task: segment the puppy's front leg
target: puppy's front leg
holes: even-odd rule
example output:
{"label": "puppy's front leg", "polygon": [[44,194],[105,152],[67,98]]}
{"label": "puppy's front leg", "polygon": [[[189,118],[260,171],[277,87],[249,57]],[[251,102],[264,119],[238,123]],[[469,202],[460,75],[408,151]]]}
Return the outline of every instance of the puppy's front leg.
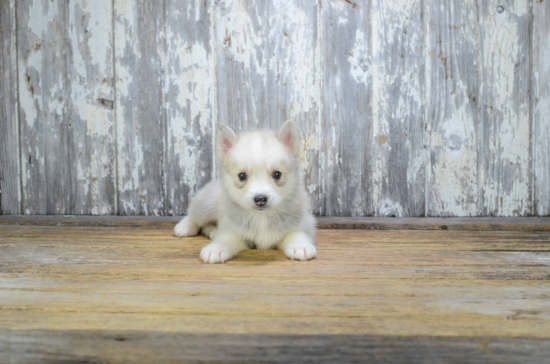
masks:
{"label": "puppy's front leg", "polygon": [[286,256],[293,260],[295,259],[303,261],[312,259],[316,257],[317,253],[316,248],[311,237],[305,233],[301,231],[295,231],[285,236],[281,243],[279,243],[278,248],[284,252]]}
{"label": "puppy's front leg", "polygon": [[227,230],[219,231],[219,229],[216,233],[213,241],[201,250],[200,257],[204,262],[213,264],[214,263],[223,263],[233,257],[234,255],[248,247],[245,241],[240,236],[233,232]]}

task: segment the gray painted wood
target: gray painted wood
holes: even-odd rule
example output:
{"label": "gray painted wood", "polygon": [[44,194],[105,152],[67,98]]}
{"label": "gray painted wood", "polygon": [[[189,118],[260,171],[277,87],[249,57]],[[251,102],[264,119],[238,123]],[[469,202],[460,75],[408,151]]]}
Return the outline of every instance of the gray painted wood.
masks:
{"label": "gray painted wood", "polygon": [[0,129],[0,214],[21,214],[21,204],[19,144],[18,104],[17,85],[16,29],[16,0],[0,1]]}
{"label": "gray painted wood", "polygon": [[320,142],[320,172],[322,202],[320,214],[330,216],[361,216],[373,214],[372,167],[371,149],[372,133],[372,59],[371,32],[371,10],[369,1],[347,2],[327,1],[321,9],[321,30],[320,37],[323,69],[323,90],[322,101],[323,111],[321,123],[322,135]]}
{"label": "gray painted wood", "polygon": [[188,204],[195,192],[214,177],[213,142],[214,129],[216,124],[216,110],[215,73],[212,48],[213,10],[214,2],[178,0],[167,0],[165,22],[166,32],[165,63],[162,67],[165,71],[164,91],[165,97],[164,105],[167,125],[166,134],[166,166],[165,173],[167,194],[166,203],[166,213],[170,215],[181,215],[186,214]]}
{"label": "gray painted wood", "polygon": [[483,84],[481,94],[481,111],[483,127],[481,145],[482,149],[481,154],[482,161],[481,176],[483,189],[482,214],[490,216],[522,216],[532,214],[531,187],[531,166],[530,157],[531,145],[530,96],[530,45],[532,20],[529,0],[511,0],[505,1],[485,0],[480,3],[480,12]]}
{"label": "gray painted wood", "polygon": [[108,20],[112,14],[109,0],[99,0],[93,3],[82,1],[52,3],[35,0],[26,0],[18,3],[17,11],[18,27],[19,96],[20,102],[23,205],[23,211],[28,214],[36,213],[59,214],[114,214],[114,170],[113,166],[114,147],[112,135],[112,71],[111,24]]}
{"label": "gray painted wood", "polygon": [[107,0],[49,2],[36,0],[2,2],[2,53],[0,162],[1,214],[63,214],[182,215],[195,192],[216,175],[213,142],[217,120],[241,131],[260,128],[275,129],[292,117],[302,129],[301,157],[315,214],[331,216],[515,216],[550,215],[550,74],[549,1],[514,0],[452,1],[432,0],[396,1],[366,0],[194,1],[168,0],[156,5],[144,0],[115,1]]}
{"label": "gray painted wood", "polygon": [[479,176],[480,152],[480,87],[481,83],[480,62],[478,4],[475,0],[461,1],[447,1],[444,6],[439,6],[439,1],[426,1],[426,23],[427,49],[425,53],[426,65],[426,90],[427,110],[426,121],[429,156],[427,163],[427,179],[426,192],[428,216],[477,216],[481,214]]}
{"label": "gray painted wood", "polygon": [[215,48],[217,64],[217,90],[218,120],[223,124],[228,125],[237,132],[256,129],[263,123],[269,125],[270,121],[267,117],[266,106],[266,95],[265,91],[267,64],[266,55],[264,51],[268,37],[266,33],[268,29],[264,25],[267,21],[266,8],[263,1],[247,0],[243,1],[220,1],[215,3],[216,18],[215,33]]}
{"label": "gray painted wood", "polygon": [[124,2],[114,1],[115,22],[114,41],[115,49],[116,91],[115,112],[116,110],[118,213],[124,215],[165,215],[165,152],[166,122],[163,104],[164,100],[163,74],[165,23],[163,7],[146,0],[137,0]]}
{"label": "gray painted wood", "polygon": [[533,151],[534,197],[534,213],[539,216],[550,215],[550,1],[541,1],[535,0],[533,4],[534,24],[532,48],[533,52],[533,115],[532,113],[534,127],[532,133]]}
{"label": "gray painted wood", "polygon": [[74,196],[74,205],[70,207],[73,214],[111,215],[116,213],[115,201],[116,195],[115,189],[116,184],[114,131],[114,90],[113,49],[112,45],[113,29],[112,22],[113,16],[111,0],[97,0],[93,2],[82,0],[74,0],[67,3],[68,10],[67,19],[67,75],[69,126],[69,142],[67,146],[71,173],[71,192]]}
{"label": "gray painted wood", "polygon": [[391,2],[380,0],[372,2],[373,12],[372,16],[373,80],[373,114],[372,119],[374,140],[370,140],[373,146],[373,173],[372,178],[374,206],[373,213],[378,216],[425,216],[425,164],[427,153],[425,148],[424,101],[423,91],[424,85],[424,26],[422,2],[418,0],[407,0]]}
{"label": "gray painted wood", "polygon": [[23,0],[17,4],[19,87],[20,110],[23,212],[27,214],[65,214],[70,213],[73,197],[71,188],[72,175],[69,167],[69,157],[67,148],[71,131],[69,124],[68,93],[66,74],[67,63],[65,44],[67,24],[67,8],[64,3],[56,3],[33,0]]}

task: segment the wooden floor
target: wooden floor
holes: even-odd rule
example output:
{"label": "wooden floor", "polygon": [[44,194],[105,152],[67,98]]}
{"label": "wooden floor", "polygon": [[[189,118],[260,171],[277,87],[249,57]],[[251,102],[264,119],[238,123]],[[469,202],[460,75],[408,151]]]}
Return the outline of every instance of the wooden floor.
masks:
{"label": "wooden floor", "polygon": [[550,356],[550,231],[430,231],[320,230],[318,234],[318,258],[309,262],[290,261],[279,251],[246,251],[224,265],[202,264],[198,258],[199,251],[207,242],[206,238],[176,238],[165,228],[4,226],[0,230],[0,363],[126,363],[223,362],[338,363],[374,361],[386,363],[506,363],[511,362],[548,363]]}

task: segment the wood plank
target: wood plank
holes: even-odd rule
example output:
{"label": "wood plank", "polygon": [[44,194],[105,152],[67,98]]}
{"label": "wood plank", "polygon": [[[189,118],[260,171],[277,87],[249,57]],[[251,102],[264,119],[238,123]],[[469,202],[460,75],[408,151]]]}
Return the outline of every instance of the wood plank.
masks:
{"label": "wood plank", "polygon": [[68,2],[68,24],[67,33],[68,41],[67,78],[66,85],[69,89],[69,127],[71,131],[69,138],[68,154],[72,181],[71,192],[74,196],[74,204],[71,208],[70,213],[78,214],[109,215],[115,214],[116,179],[115,174],[114,112],[113,108],[115,93],[113,84],[114,80],[113,49],[112,41],[113,35],[113,13],[111,0],[99,0],[92,2],[80,0]]}
{"label": "wood plank", "polygon": [[550,21],[550,1],[533,1],[533,41],[532,45],[533,55],[532,105],[533,109],[533,128],[532,133],[534,173],[534,214],[540,216],[550,215],[550,124],[547,119],[550,114]]}
{"label": "wood plank", "polygon": [[[325,259],[311,264],[333,264],[341,258],[342,262],[336,264],[367,265],[395,265],[402,264],[398,257],[391,256],[408,250],[416,259],[415,264],[430,265],[446,265],[458,257],[452,252],[462,252],[469,251],[478,257],[488,252],[511,252],[500,265],[515,264],[524,257],[529,257],[531,253],[543,253],[549,251],[550,238],[547,232],[448,232],[426,231],[357,231],[323,230],[318,235],[318,250],[323,252]],[[201,237],[183,239],[172,237],[170,231],[133,229],[106,229],[99,234],[96,228],[64,228],[61,235],[56,228],[33,228],[12,227],[2,229],[1,247],[12,255],[7,258],[9,262],[13,262],[19,248],[33,255],[29,249],[36,249],[36,260],[55,251],[60,258],[54,264],[65,264],[61,257],[71,260],[76,256],[93,252],[100,262],[110,263],[109,259],[105,260],[105,254],[117,253],[126,256],[139,253],[145,255],[138,260],[154,263],[157,254],[170,259],[173,264],[194,264],[201,248],[208,243],[208,239]],[[239,256],[243,263],[252,264],[258,259],[262,264],[287,262],[283,254],[275,250],[269,251],[244,251]],[[353,251],[368,252],[372,258],[366,259],[353,256]],[[22,252],[21,261],[27,261],[27,254]],[[325,245],[326,241],[338,244]],[[530,259],[538,260],[534,254]],[[156,249],[154,255],[149,249]],[[112,246],[114,241],[118,242],[116,246]]]}
{"label": "wood plank", "polygon": [[[360,218],[340,217],[317,217],[317,224],[319,229],[355,229],[378,230],[453,230],[476,231],[550,231],[550,218],[546,217],[497,218],[493,217],[459,218],[395,218],[373,217]],[[7,226],[11,225],[24,226],[75,226],[88,227],[130,227],[173,228],[182,217],[126,216],[86,216],[18,215],[5,215],[0,217],[0,225]]]}
{"label": "wood plank", "polygon": [[118,215],[165,215],[165,157],[166,115],[164,109],[164,78],[162,72],[164,53],[164,13],[163,6],[155,6],[150,2],[142,0],[114,2],[115,26],[114,30],[116,82],[116,98],[115,103],[117,144],[118,192]]}
{"label": "wood plank", "polygon": [[471,299],[470,305],[479,304],[473,301],[485,295],[495,297],[509,295],[510,291],[521,291],[521,299],[544,298],[544,294],[550,286],[550,282],[525,280],[507,281],[505,288],[498,280],[478,280],[468,281],[457,279],[443,280],[423,280],[409,281],[407,285],[395,289],[395,281],[391,279],[372,280],[367,282],[363,280],[349,280],[333,277],[327,281],[311,279],[293,280],[291,283],[274,278],[265,280],[265,285],[250,284],[255,278],[249,277],[245,282],[240,278],[229,277],[181,279],[160,280],[154,277],[140,277],[132,280],[124,279],[114,279],[106,280],[102,276],[74,277],[69,281],[61,277],[16,277],[5,273],[0,279],[0,291],[49,292],[63,292],[89,294],[96,294],[100,292],[114,292],[120,294],[140,293],[144,294],[181,294],[188,295],[229,294],[250,295],[267,294],[271,295],[334,296],[373,296],[412,297],[416,294],[425,297],[441,296],[442,290],[448,300],[455,296],[463,300]]}
{"label": "wood plank", "polygon": [[[91,276],[105,276],[105,279],[115,279],[125,277],[137,277],[141,276],[154,277],[161,280],[171,276],[179,279],[188,279],[200,277],[207,277],[211,279],[220,276],[220,271],[207,265],[196,265],[202,262],[197,258],[202,247],[199,247],[190,253],[190,259],[186,260],[179,258],[167,260],[160,263],[158,259],[150,261],[134,260],[140,263],[139,267],[134,266],[131,262],[120,262],[114,263],[93,261],[83,267],[78,267],[74,264],[62,264],[61,260],[54,259],[56,264],[47,265],[21,264],[6,265],[0,272],[21,275],[35,274],[48,277],[61,276],[69,277],[82,275]],[[450,279],[458,275],[462,280],[471,281],[483,279],[503,281],[520,279],[538,281],[546,281],[550,273],[550,267],[542,265],[515,266],[509,269],[504,265],[493,267],[461,266],[457,267],[439,266],[419,266],[412,264],[405,266],[383,266],[353,265],[337,265],[337,269],[340,279],[378,280],[389,278],[404,281],[421,279],[434,280],[441,280]],[[257,279],[264,279],[276,276],[284,280],[291,280],[298,274],[307,279],[328,279],[333,276],[336,268],[327,264],[315,263],[302,267],[296,265],[300,263],[290,263],[286,262],[280,252],[259,252],[248,259],[244,258],[236,259],[225,266],[223,273],[224,277],[243,278],[249,277],[250,272],[240,266],[255,267],[261,266],[264,268],[254,273]],[[270,259],[269,255],[278,255],[281,259]],[[548,255],[548,249],[540,253]],[[369,251],[364,249],[361,253],[365,254]],[[509,263],[516,262],[510,259]]]}
{"label": "wood plank", "polygon": [[320,165],[319,173],[322,189],[320,190],[322,202],[320,214],[326,216],[364,216],[373,214],[372,188],[369,177],[373,172],[370,143],[372,136],[371,114],[372,110],[372,70],[371,20],[369,1],[348,2],[340,1],[329,1],[321,8],[321,30],[320,35],[322,59],[323,85],[322,103],[323,107],[321,126],[322,130]]}
{"label": "wood plank", "polygon": [[51,331],[74,330],[78,332],[104,330],[112,332],[123,330],[133,331],[168,332],[194,334],[251,334],[320,335],[324,334],[337,335],[364,335],[431,336],[435,335],[452,338],[462,337],[482,337],[486,340],[498,337],[521,338],[532,340],[548,338],[547,323],[541,324],[536,322],[536,315],[524,314],[533,317],[535,321],[519,316],[517,320],[500,316],[478,315],[464,319],[453,317],[444,318],[438,317],[423,317],[419,319],[412,317],[401,317],[397,320],[387,320],[380,317],[265,317],[249,316],[183,315],[162,314],[67,312],[21,311],[0,311],[0,322],[4,331],[26,330],[29,334],[34,330],[47,330]]}
{"label": "wood plank", "polygon": [[[388,232],[323,230],[318,237],[319,258],[307,264],[289,261],[280,251],[246,251],[227,263],[223,271],[225,277],[254,277],[263,279],[276,276],[280,279],[288,279],[298,274],[301,278],[328,279],[334,275],[334,267],[338,266],[338,277],[342,278],[374,280],[388,278],[403,280],[426,279],[448,279],[459,273],[463,280],[489,279],[502,280],[527,279],[544,281],[549,273],[548,255],[550,240],[548,233],[451,232],[447,231],[414,232],[404,231]],[[199,250],[209,241],[204,237],[181,239],[172,237],[170,231],[123,229],[105,229],[100,233],[84,228],[16,228],[6,229],[0,245],[6,253],[0,258],[1,272],[9,274],[27,274],[80,276],[84,275],[105,276],[114,279],[123,275],[158,277],[179,279],[183,277],[215,277],[221,273],[216,266],[202,264],[197,267]],[[253,274],[241,269],[242,264],[259,270]],[[82,257],[86,257],[87,265],[82,265]]]}
{"label": "wood plank", "polygon": [[[396,242],[411,242],[416,243],[423,241],[441,245],[447,242],[507,242],[519,242],[523,240],[528,244],[548,240],[548,231],[526,231],[448,231],[444,230],[426,231],[411,231],[403,230],[399,231],[369,230],[356,229],[347,231],[341,230],[318,230],[319,238],[326,238],[339,243],[364,239],[368,242],[382,242],[387,243]],[[129,227],[122,227],[115,229],[95,229],[95,226],[89,227],[54,227],[3,225],[2,230],[2,239],[21,238],[29,238],[28,243],[32,245],[36,238],[50,239],[55,238],[70,238],[93,239],[99,242],[103,239],[119,239],[120,243],[127,239],[137,239],[138,241],[159,240],[171,241],[175,243],[182,242],[207,241],[208,239],[202,236],[182,239],[173,236],[170,230],[162,229],[137,229]]]}
{"label": "wood plank", "polygon": [[[251,336],[271,341],[246,341],[247,347],[239,351],[242,360],[249,361],[254,350],[274,350],[281,345],[289,353],[308,341],[314,346],[318,337],[327,336],[334,342],[367,342],[372,339],[372,350],[386,350],[378,338],[390,341],[392,354],[412,350],[403,343],[423,339],[426,355],[447,342],[475,345],[486,356],[469,355],[480,360],[526,357],[536,362],[538,356],[527,351],[548,347],[550,314],[547,297],[550,291],[550,232],[486,231],[411,231],[321,230],[318,234],[318,258],[309,262],[290,261],[279,251],[247,250],[223,265],[204,264],[196,257],[208,239],[202,237],[181,239],[173,237],[171,230],[93,227],[48,227],[11,225],[0,227],[0,293],[0,350],[9,353],[11,362],[58,361],[62,358],[83,363],[98,358],[112,362],[135,355],[146,363],[153,353],[157,362],[162,361],[155,350],[161,347],[167,358],[177,354],[192,360],[218,360],[193,346],[188,348],[180,342],[188,335],[189,341],[210,338],[208,345],[217,345],[216,336],[228,343]],[[370,349],[354,346],[354,359],[368,354]],[[154,348],[140,343],[156,336]],[[295,358],[309,358],[307,349]],[[178,342],[178,349],[171,347],[173,340]],[[527,250],[534,247],[547,250]]]}
{"label": "wood plank", "polygon": [[[277,317],[315,318],[320,317],[347,318],[370,318],[377,317],[381,319],[396,320],[412,316],[417,321],[436,319],[475,321],[482,311],[489,311],[487,321],[508,320],[512,317],[526,321],[523,325],[516,325],[525,331],[527,322],[533,325],[547,326],[550,319],[550,311],[547,304],[548,285],[543,293],[535,297],[526,295],[509,299],[503,291],[493,295],[462,296],[441,294],[429,296],[413,293],[408,296],[399,296],[380,294],[376,296],[362,295],[315,295],[232,293],[219,294],[214,290],[190,293],[184,292],[149,292],[145,295],[139,292],[101,291],[86,291],[76,292],[8,290],[2,290],[2,313],[33,312],[45,312],[58,313],[74,312],[102,314],[182,315]],[[530,336],[548,337],[548,334],[535,329]],[[393,282],[387,288],[391,290],[400,290],[400,285]],[[400,304],[388,304],[389,300],[399,300]],[[431,312],[427,312],[426,305],[427,300]]]}
{"label": "wood plank", "polygon": [[74,203],[71,185],[71,175],[69,155],[69,136],[72,130],[69,126],[69,91],[66,78],[67,60],[64,41],[67,37],[67,7],[65,3],[54,3],[35,0],[24,0],[17,3],[17,21],[18,29],[17,40],[18,54],[21,145],[23,214],[70,214]]}
{"label": "wood plank", "polygon": [[16,11],[15,0],[0,2],[0,92],[2,96],[0,102],[0,214],[21,214],[21,180],[20,159],[18,103],[17,64],[16,33]]}
{"label": "wood plank", "polygon": [[425,141],[423,81],[424,67],[424,26],[422,4],[420,0],[390,2],[382,0],[372,2],[372,37],[373,67],[372,71],[373,85],[372,99],[373,113],[372,119],[373,127],[373,156],[372,179],[375,216],[426,216],[425,205],[426,180],[425,176],[426,156]]}
{"label": "wood plank", "polygon": [[[486,217],[464,218],[379,218],[372,217],[364,218],[320,217],[319,217],[317,220],[319,229],[362,229],[385,230],[401,229],[424,230],[458,230],[481,231],[499,231],[510,230],[539,231],[550,230],[550,219],[545,217],[539,218],[496,218]],[[0,224],[2,220],[0,217]]]}
{"label": "wood plank", "polygon": [[[32,312],[44,311],[54,313],[72,312],[104,314],[108,313],[158,315],[252,316],[257,317],[294,317],[298,318],[313,317],[369,318],[376,317],[393,320],[409,317],[419,321],[431,318],[467,321],[483,316],[480,312],[486,312],[486,321],[504,320],[514,318],[547,325],[550,320],[550,310],[547,303],[547,295],[550,287],[548,283],[539,285],[533,294],[525,292],[525,286],[515,288],[522,294],[511,295],[509,290],[495,284],[491,292],[480,293],[475,290],[480,289],[475,280],[469,290],[463,289],[460,294],[442,287],[426,292],[416,286],[412,289],[408,289],[410,281],[384,280],[387,285],[385,290],[376,289],[371,292],[371,281],[363,282],[362,290],[354,286],[353,295],[341,290],[331,291],[317,285],[317,293],[308,289],[305,293],[287,292],[293,285],[291,280],[283,278],[284,286],[274,290],[252,289],[242,292],[242,285],[255,286],[252,280],[241,279],[235,290],[224,289],[220,290],[212,277],[209,282],[198,278],[199,282],[177,282],[180,289],[158,289],[159,284],[152,281],[139,283],[158,287],[144,292],[137,290],[122,290],[117,287],[73,290],[65,289],[64,282],[60,280],[43,290],[39,287],[25,288],[1,289],[2,300],[1,313]],[[203,290],[187,288],[201,282]],[[264,285],[273,286],[272,282],[258,277]],[[328,278],[327,282],[331,287],[335,284]],[[89,285],[81,281],[80,287]],[[400,302],[392,304],[392,299]],[[550,336],[546,332],[543,337]],[[376,287],[380,284],[374,281]],[[395,294],[387,292],[400,292]]]}
{"label": "wood plank", "polygon": [[216,26],[215,42],[217,62],[217,87],[218,119],[220,123],[227,125],[237,132],[257,129],[262,126],[276,125],[279,120],[270,120],[266,107],[267,99],[266,91],[268,63],[269,56],[265,51],[269,40],[267,24],[267,7],[264,2],[253,0],[235,2],[216,2],[215,12]]}
{"label": "wood plank", "polygon": [[481,174],[483,193],[482,203],[484,216],[525,216],[532,213],[531,178],[531,137],[530,108],[530,77],[531,47],[530,43],[532,28],[531,3],[526,0],[512,0],[508,1],[484,0],[480,5],[481,37],[482,56],[481,61],[483,81],[481,101],[482,121],[484,128],[482,132],[482,165]]}
{"label": "wood plank", "polygon": [[313,210],[318,213],[319,199],[319,178],[318,171],[319,137],[318,118],[320,103],[319,56],[318,52],[317,17],[318,3],[305,0],[266,2],[250,0],[235,2],[216,2],[215,50],[217,58],[217,88],[218,120],[238,131],[261,129],[277,130],[287,119],[293,119],[301,130],[303,139],[301,144],[300,155],[305,174],[306,185],[313,198]]}
{"label": "wood plank", "polygon": [[427,51],[425,56],[426,62],[426,99],[430,101],[427,108],[427,131],[429,154],[427,169],[427,216],[477,216],[481,215],[479,175],[480,110],[479,106],[480,90],[479,60],[480,55],[478,9],[477,2],[473,1],[452,1],[442,2],[440,7],[437,1],[426,3],[426,23]]}
{"label": "wood plank", "polygon": [[120,363],[130,361],[134,363],[171,363],[182,361],[187,363],[202,362],[245,362],[320,363],[355,363],[359,361],[378,361],[386,363],[466,362],[471,363],[515,363],[520,362],[545,363],[549,354],[549,341],[545,339],[535,340],[520,338],[450,338],[433,336],[415,336],[411,337],[364,335],[224,335],[217,334],[201,335],[139,331],[108,331],[102,330],[87,332],[37,330],[33,331],[0,331],[0,350],[7,354],[8,363],[40,363],[51,360],[75,363]]}
{"label": "wood plank", "polygon": [[187,213],[187,207],[194,193],[215,176],[214,168],[213,137],[217,117],[216,104],[216,79],[212,49],[213,35],[213,22],[214,2],[171,0],[165,3],[166,53],[163,68],[165,75],[164,90],[167,125],[166,146],[166,162],[168,167],[165,171],[166,187],[166,215],[181,215]]}
{"label": "wood plank", "polygon": [[81,1],[56,3],[28,0],[18,4],[18,31],[19,95],[21,106],[23,212],[27,214],[39,213],[58,214],[114,214],[114,170],[113,166],[114,150],[112,104],[113,96],[112,78],[113,74],[111,32],[111,22],[103,20],[111,18],[111,6],[108,0],[93,4]]}
{"label": "wood plank", "polygon": [[[530,244],[523,244],[516,242],[482,242],[470,242],[463,244],[448,242],[444,244],[432,244],[420,241],[415,244],[403,242],[388,244],[360,242],[345,242],[335,245],[320,245],[318,250],[323,259],[317,261],[311,265],[326,265],[349,266],[350,270],[362,266],[377,267],[375,266],[391,267],[407,265],[410,260],[414,260],[414,265],[420,267],[436,267],[465,266],[469,267],[490,266],[499,271],[511,265],[526,267],[532,267],[536,270],[548,263],[546,253],[550,252],[550,239]],[[176,243],[169,240],[156,240],[154,244],[143,241],[137,245],[127,240],[115,248],[108,245],[112,240],[98,242],[90,239],[79,239],[79,244],[72,244],[68,238],[38,239],[34,245],[26,244],[19,238],[0,241],[3,251],[10,254],[9,258],[0,259],[4,263],[14,267],[16,261],[20,265],[36,265],[47,264],[47,269],[53,268],[57,265],[64,265],[68,274],[78,274],[79,267],[73,265],[78,265],[83,255],[93,253],[93,259],[87,260],[98,265],[112,265],[112,254],[121,255],[115,260],[124,265],[138,261],[145,266],[154,267],[158,259],[165,259],[166,264],[176,264],[187,266],[197,264],[199,250],[209,242],[204,240],[191,242],[183,241]],[[252,264],[256,263],[290,266],[294,264],[286,261],[285,256],[276,250],[266,252],[244,251],[237,256],[241,264]],[[369,259],[355,255],[356,252],[364,253],[369,252]],[[402,257],[403,251],[409,251],[410,257]],[[50,258],[53,253],[58,257],[54,261]],[[469,256],[463,252],[472,252]]]}
{"label": "wood plank", "polygon": [[[339,244],[351,242],[368,245],[379,243],[383,244],[397,244],[410,243],[415,245],[421,243],[428,243],[434,246],[443,246],[453,243],[465,244],[470,243],[477,243],[481,245],[485,243],[495,243],[499,244],[510,243],[529,245],[541,243],[549,241],[548,231],[458,231],[436,230],[425,231],[421,230],[395,230],[391,231],[362,229],[346,230],[329,229],[317,231],[319,241],[326,239]],[[202,243],[208,241],[207,237],[199,236],[183,239],[174,236],[169,229],[139,229],[128,227],[119,227],[115,229],[96,229],[96,226],[88,227],[63,227],[3,225],[0,231],[2,232],[1,239],[6,242],[12,239],[22,239],[18,244],[35,245],[41,243],[41,239],[47,240],[52,239],[60,240],[67,239],[70,245],[78,245],[80,241],[94,241],[98,244],[109,244],[108,240],[116,239],[119,244],[132,244],[134,240],[141,243],[157,244],[157,241],[161,241],[172,246],[183,245],[191,243]]]}

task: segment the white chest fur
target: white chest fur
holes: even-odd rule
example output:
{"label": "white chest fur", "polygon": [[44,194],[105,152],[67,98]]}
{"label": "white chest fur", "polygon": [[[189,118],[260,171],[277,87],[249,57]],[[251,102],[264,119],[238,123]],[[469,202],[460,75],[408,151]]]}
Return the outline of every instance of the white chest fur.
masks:
{"label": "white chest fur", "polygon": [[247,242],[250,247],[255,246],[259,249],[272,249],[283,239],[286,232],[281,229],[281,227],[274,223],[273,219],[270,219],[267,215],[265,216],[260,215],[243,217],[242,223],[232,226],[233,230],[243,238]]}

